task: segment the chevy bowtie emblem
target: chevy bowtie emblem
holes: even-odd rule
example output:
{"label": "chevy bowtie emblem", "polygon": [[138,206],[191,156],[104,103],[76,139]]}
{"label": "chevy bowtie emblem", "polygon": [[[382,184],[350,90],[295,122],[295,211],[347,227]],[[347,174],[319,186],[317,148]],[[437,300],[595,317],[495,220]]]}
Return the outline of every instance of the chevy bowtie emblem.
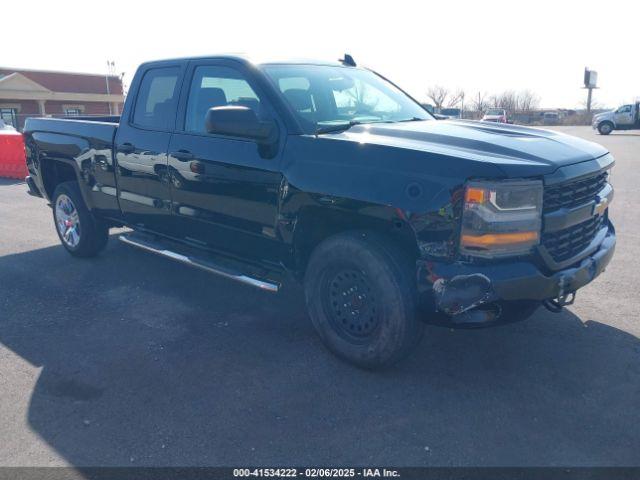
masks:
{"label": "chevy bowtie emblem", "polygon": [[597,215],[598,216],[603,215],[606,210],[608,206],[609,200],[608,202],[608,198],[604,197],[606,198],[601,198],[599,202],[594,205],[593,211],[593,215]]}

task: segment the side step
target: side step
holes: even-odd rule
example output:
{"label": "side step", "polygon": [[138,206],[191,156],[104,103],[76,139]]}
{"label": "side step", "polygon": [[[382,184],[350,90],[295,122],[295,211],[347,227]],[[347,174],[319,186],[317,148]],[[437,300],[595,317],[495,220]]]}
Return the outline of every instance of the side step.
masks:
{"label": "side step", "polygon": [[280,286],[277,282],[255,278],[235,270],[232,268],[215,263],[213,261],[191,255],[179,253],[175,251],[167,249],[161,242],[151,237],[133,234],[124,234],[119,236],[119,240],[126,244],[151,252],[206,271],[220,276],[264,290],[275,293],[279,291]]}

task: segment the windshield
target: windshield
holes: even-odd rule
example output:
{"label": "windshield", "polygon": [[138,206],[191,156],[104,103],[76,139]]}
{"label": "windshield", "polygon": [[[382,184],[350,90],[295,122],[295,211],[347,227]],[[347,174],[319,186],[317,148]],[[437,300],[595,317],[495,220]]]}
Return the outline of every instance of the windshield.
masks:
{"label": "windshield", "polygon": [[432,119],[431,115],[400,90],[371,71],[351,67],[308,65],[270,65],[262,68],[295,113],[305,129],[314,132],[329,126],[362,123],[391,122]]}
{"label": "windshield", "polygon": [[501,109],[488,109],[486,113],[486,115],[498,116],[503,114],[504,111]]}

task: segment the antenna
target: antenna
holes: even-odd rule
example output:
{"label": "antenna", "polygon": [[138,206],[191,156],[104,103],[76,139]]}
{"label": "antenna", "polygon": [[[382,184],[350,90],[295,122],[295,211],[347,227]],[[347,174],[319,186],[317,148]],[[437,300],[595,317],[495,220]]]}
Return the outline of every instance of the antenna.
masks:
{"label": "antenna", "polygon": [[353,58],[350,54],[345,53],[343,58],[339,60],[343,65],[347,66],[356,67],[357,65]]}

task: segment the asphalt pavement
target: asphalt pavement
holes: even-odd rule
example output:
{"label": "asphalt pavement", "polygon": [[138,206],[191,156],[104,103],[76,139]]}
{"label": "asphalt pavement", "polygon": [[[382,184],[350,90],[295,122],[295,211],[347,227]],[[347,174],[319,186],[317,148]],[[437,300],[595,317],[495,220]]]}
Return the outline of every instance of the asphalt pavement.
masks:
{"label": "asphalt pavement", "polygon": [[429,326],[415,354],[394,368],[378,373],[359,370],[335,358],[319,343],[305,311],[299,286],[288,284],[278,296],[261,292],[128,247],[112,238],[106,251],[90,261],[73,258],[60,247],[46,202],[27,195],[25,183],[0,179],[0,466],[232,466],[253,465],[536,466],[601,466],[640,465],[640,167],[640,132],[617,132],[605,138],[586,127],[563,127],[563,131],[603,144],[615,155],[613,217],[619,238],[614,260],[604,274],[577,294],[576,304],[558,315],[541,309],[527,322],[480,330],[453,330]]}

